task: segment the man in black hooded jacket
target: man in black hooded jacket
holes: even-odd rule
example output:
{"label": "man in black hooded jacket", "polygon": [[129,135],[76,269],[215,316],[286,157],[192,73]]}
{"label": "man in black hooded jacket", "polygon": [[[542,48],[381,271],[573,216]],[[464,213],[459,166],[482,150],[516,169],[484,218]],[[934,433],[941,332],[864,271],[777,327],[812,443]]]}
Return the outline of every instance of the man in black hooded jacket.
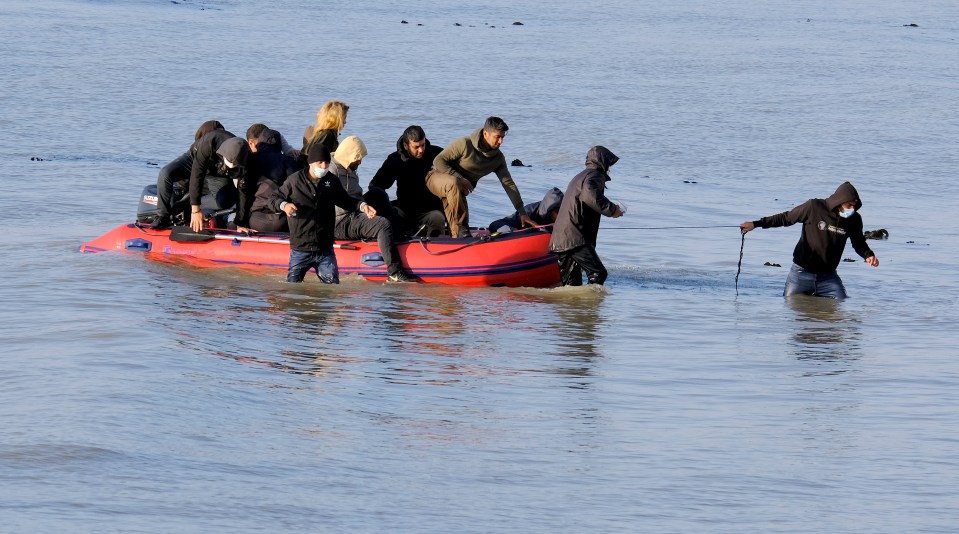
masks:
{"label": "man in black hooded jacket", "polygon": [[549,244],[549,250],[558,254],[560,266],[561,285],[582,286],[582,272],[586,273],[588,283],[603,285],[608,274],[596,251],[597,238],[601,215],[616,218],[623,215],[622,208],[605,197],[605,183],[610,181],[609,168],[620,159],[604,146],[594,146],[588,152],[586,158],[586,168],[571,180],[561,202]]}
{"label": "man in black hooded jacket", "polygon": [[237,189],[244,190],[247,159],[249,151],[246,141],[225,130],[215,130],[200,138],[194,145],[194,160],[192,166],[189,185],[189,196],[191,208],[190,227],[197,232],[203,229],[204,216],[200,209],[220,210],[234,206],[239,198],[241,206],[245,204],[245,196],[239,196]]}
{"label": "man in black hooded jacket", "polygon": [[857,191],[849,181],[840,185],[828,199],[811,199],[791,210],[757,220],[743,222],[740,226],[743,234],[757,227],[765,228],[789,226],[799,222],[803,223],[802,235],[793,252],[794,263],[786,280],[784,297],[801,294],[841,299],[847,298],[847,294],[842,282],[836,271],[842,255],[847,239],[851,240],[854,249],[870,266],[877,267],[879,262],[874,253],[869,247],[864,236],[862,219],[859,213],[862,204]]}

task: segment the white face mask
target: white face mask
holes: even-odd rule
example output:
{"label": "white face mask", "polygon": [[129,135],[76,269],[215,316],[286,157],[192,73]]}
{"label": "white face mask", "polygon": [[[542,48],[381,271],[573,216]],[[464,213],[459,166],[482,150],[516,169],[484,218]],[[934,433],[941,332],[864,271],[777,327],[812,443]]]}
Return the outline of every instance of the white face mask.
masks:
{"label": "white face mask", "polygon": [[231,169],[235,167],[236,165],[225,158],[223,160],[224,165],[228,168]]}
{"label": "white face mask", "polygon": [[844,218],[848,218],[855,213],[855,209],[854,208],[848,209],[841,208],[839,215]]}
{"label": "white face mask", "polygon": [[313,175],[318,179],[322,178],[324,176],[329,172],[329,168],[315,167],[313,170]]}

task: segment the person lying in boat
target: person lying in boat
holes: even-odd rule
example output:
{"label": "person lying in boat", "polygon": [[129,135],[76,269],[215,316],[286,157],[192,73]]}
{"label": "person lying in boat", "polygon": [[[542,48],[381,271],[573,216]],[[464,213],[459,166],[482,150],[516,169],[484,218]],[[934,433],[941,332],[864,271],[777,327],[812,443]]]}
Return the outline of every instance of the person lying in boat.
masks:
{"label": "person lying in boat", "polygon": [[283,152],[282,145],[282,136],[274,130],[267,128],[260,130],[257,140],[251,146],[247,176],[245,197],[248,203],[241,211],[239,208],[235,220],[237,231],[288,232],[287,218],[284,213],[272,210],[269,205],[275,192],[288,176],[300,169],[295,158]]}
{"label": "person lying in boat", "polygon": [[[542,201],[532,203],[525,205],[526,212],[531,220],[537,225],[547,225],[555,222],[564,194],[559,188],[553,187],[547,192]],[[491,222],[488,228],[492,233],[503,233],[510,232],[516,229],[522,228],[522,224],[520,220],[520,215],[518,212],[506,217],[504,217]]]}
{"label": "person lying in boat", "polygon": [[247,160],[249,153],[248,145],[244,140],[225,130],[214,130],[197,141],[190,177],[189,192],[191,209],[190,228],[197,232],[203,229],[204,217],[201,209],[222,210],[246,202],[244,196]]}
{"label": "person lying in boat", "polygon": [[[418,280],[402,266],[400,255],[394,241],[393,225],[387,217],[377,211],[391,209],[386,191],[378,190],[377,200],[371,199],[369,193],[364,197],[366,204],[373,208],[374,216],[370,217],[366,213],[355,210],[350,210],[338,207],[336,211],[336,223],[333,234],[336,239],[351,240],[376,239],[384,262],[387,266],[388,279],[393,282],[414,282]],[[348,194],[358,197],[363,196],[357,170],[367,153],[366,147],[362,140],[355,136],[348,136],[332,155],[332,161],[330,165],[330,173],[337,177]]]}
{"label": "person lying in boat", "polygon": [[223,124],[216,120],[207,120],[196,131],[193,143],[184,153],[163,167],[159,173],[157,183],[157,213],[150,225],[156,229],[162,229],[169,228],[172,223],[172,216],[177,215],[188,208],[185,202],[182,206],[175,205],[178,199],[173,198],[175,186],[186,185],[190,178],[193,160],[197,142],[205,135],[214,130],[224,130]]}
{"label": "person lying in boat", "polygon": [[397,150],[389,155],[370,181],[368,189],[378,188],[385,191],[396,184],[396,200],[392,202],[400,233],[412,233],[416,235],[437,236],[445,230],[446,220],[440,199],[431,193],[425,183],[426,175],[431,169],[434,158],[443,150],[438,147],[430,144],[422,127],[412,124],[405,130],[396,143]]}
{"label": "person lying in boat", "polygon": [[491,173],[496,174],[514,207],[520,214],[520,220],[525,226],[534,224],[526,214],[523,201],[519,190],[512,178],[505,157],[499,149],[509,128],[500,117],[489,117],[482,128],[477,129],[469,136],[456,139],[434,158],[432,171],[425,177],[428,190],[441,199],[451,235],[455,237],[470,237],[469,226],[469,210],[466,197],[476,186],[481,177]]}
{"label": "person lying in boat", "polygon": [[840,299],[846,299],[847,293],[837,271],[847,239],[851,240],[854,249],[870,266],[877,267],[879,262],[875,254],[869,247],[864,236],[862,219],[859,213],[862,203],[857,191],[849,181],[840,185],[832,195],[825,199],[811,199],[791,210],[756,220],[741,223],[740,228],[744,234],[758,227],[765,228],[790,226],[798,222],[803,222],[802,233],[793,253],[793,264],[787,277],[783,297],[802,294]]}
{"label": "person lying in boat", "polygon": [[588,152],[586,158],[586,168],[572,179],[565,192],[553,229],[548,249],[557,254],[560,267],[561,284],[567,286],[582,286],[582,275],[585,271],[588,283],[602,285],[609,274],[596,252],[597,235],[602,215],[617,218],[623,215],[622,208],[605,197],[605,183],[610,181],[609,169],[620,159],[606,148],[601,146],[593,146]]}
{"label": "person lying in boat", "polygon": [[348,195],[335,175],[329,173],[330,153],[322,144],[312,146],[307,156],[308,166],[289,176],[277,190],[270,202],[270,209],[285,213],[289,218],[291,252],[287,278],[287,282],[302,282],[307,272],[313,268],[321,282],[328,284],[339,284],[337,263],[333,248],[334,240],[335,208],[362,212],[368,217],[374,217],[375,211],[359,199]]}

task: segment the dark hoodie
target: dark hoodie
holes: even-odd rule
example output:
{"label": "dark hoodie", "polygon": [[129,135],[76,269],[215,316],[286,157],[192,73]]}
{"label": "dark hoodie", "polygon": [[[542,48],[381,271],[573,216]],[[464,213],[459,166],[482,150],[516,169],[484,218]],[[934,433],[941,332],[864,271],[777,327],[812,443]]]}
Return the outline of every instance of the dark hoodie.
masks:
{"label": "dark hoodie", "polygon": [[[526,204],[525,209],[530,219],[538,225],[544,225],[552,223],[549,217],[549,213],[554,210],[558,210],[562,202],[564,195],[560,189],[553,187],[547,192],[542,201]],[[514,213],[513,215],[493,221],[488,227],[491,232],[495,232],[501,227],[505,225],[513,229],[522,228],[519,213]]]}
{"label": "dark hoodie", "polygon": [[[244,191],[244,204],[237,210],[236,225],[246,227],[253,227],[250,218],[254,212],[261,212],[259,217],[266,217],[267,221],[257,219],[259,224],[267,224],[272,228],[284,226],[286,214],[271,211],[268,206],[271,199],[277,188],[292,174],[299,169],[295,159],[283,153],[280,133],[274,130],[266,129],[259,136],[256,143],[257,151],[250,153]],[[262,227],[253,230],[265,231]]]}
{"label": "dark hoodie", "polygon": [[[793,259],[794,263],[809,272],[816,274],[827,274],[835,272],[841,259],[847,238],[850,239],[856,252],[864,259],[874,255],[873,251],[869,248],[864,236],[862,219],[859,213],[862,203],[856,190],[850,182],[843,182],[831,196],[826,199],[811,199],[789,211],[763,218],[753,222],[755,226],[764,228],[790,226],[798,222],[804,223],[801,237],[794,250]],[[838,213],[842,204],[854,201],[856,212],[849,218],[842,218]]]}
{"label": "dark hoodie", "polygon": [[601,216],[612,216],[618,207],[605,196],[605,183],[611,179],[608,173],[611,166],[617,162],[619,158],[606,148],[601,146],[594,146],[588,152],[586,159],[586,168],[572,179],[565,193],[554,225],[550,243],[550,251],[559,253],[569,251],[585,245],[595,247]]}
{"label": "dark hoodie", "polygon": [[314,183],[308,167],[289,176],[276,192],[270,202],[270,209],[279,212],[284,202],[291,202],[297,207],[296,216],[288,218],[290,233],[290,244],[292,249],[303,251],[324,251],[334,244],[335,206],[348,211],[358,210],[361,200],[348,195],[337,177],[332,173],[328,173]]}
{"label": "dark hoodie", "polygon": [[389,155],[369,183],[369,189],[376,187],[387,190],[396,183],[396,205],[409,215],[425,213],[434,210],[442,211],[442,201],[429,191],[425,184],[425,177],[432,167],[434,158],[443,150],[426,141],[425,154],[420,158],[413,158],[406,149],[405,137],[401,136],[396,143],[397,150]]}
{"label": "dark hoodie", "polygon": [[[189,186],[190,200],[191,205],[200,205],[203,194],[207,192],[206,183],[207,178],[217,178],[221,180],[230,180],[228,187],[233,187],[232,179],[242,179],[247,156],[249,152],[245,140],[238,138],[226,130],[218,129],[204,135],[191,146],[193,161]],[[237,167],[229,170],[223,163],[224,157],[235,163]]]}

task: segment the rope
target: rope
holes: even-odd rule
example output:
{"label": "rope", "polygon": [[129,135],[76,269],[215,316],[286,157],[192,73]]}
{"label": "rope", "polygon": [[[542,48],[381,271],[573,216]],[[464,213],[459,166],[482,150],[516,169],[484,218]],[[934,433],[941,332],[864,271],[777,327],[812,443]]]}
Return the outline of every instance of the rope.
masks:
{"label": "rope", "polygon": [[740,252],[739,259],[735,281],[736,295],[738,298],[738,282],[740,275],[741,271],[741,267],[744,253],[744,245],[746,233],[744,230],[741,235],[742,236],[741,243],[741,248]]}
{"label": "rope", "polygon": [[723,228],[739,228],[739,225],[714,225],[710,226],[673,226],[651,227],[614,227],[604,226],[602,230],[653,230],[676,229],[700,229]]}

